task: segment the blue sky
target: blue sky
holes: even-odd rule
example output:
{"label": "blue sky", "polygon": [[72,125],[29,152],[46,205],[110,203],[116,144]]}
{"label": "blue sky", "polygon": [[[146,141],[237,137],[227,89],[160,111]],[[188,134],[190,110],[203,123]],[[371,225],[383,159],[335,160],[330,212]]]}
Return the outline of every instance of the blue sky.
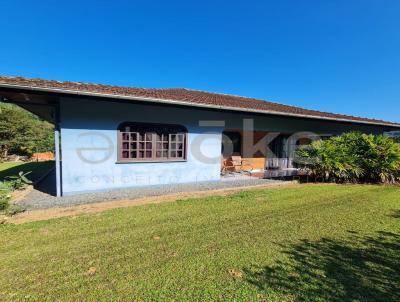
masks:
{"label": "blue sky", "polygon": [[320,110],[384,119],[400,122],[400,1],[377,0],[259,1],[66,1],[14,1],[2,1],[0,64],[0,74],[8,75],[145,87],[179,87],[249,96]]}

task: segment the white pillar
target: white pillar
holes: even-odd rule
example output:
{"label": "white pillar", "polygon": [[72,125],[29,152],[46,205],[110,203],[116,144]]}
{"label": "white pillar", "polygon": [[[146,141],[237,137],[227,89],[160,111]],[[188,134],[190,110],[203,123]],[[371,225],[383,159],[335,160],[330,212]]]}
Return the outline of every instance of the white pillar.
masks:
{"label": "white pillar", "polygon": [[55,148],[55,152],[56,184],[56,196],[61,198],[62,194],[61,173],[61,163],[60,142],[60,125],[59,127],[60,119],[60,114],[59,110],[60,110],[59,106],[55,106],[55,121],[54,126],[55,126],[54,130]]}
{"label": "white pillar", "polygon": [[60,139],[60,132],[57,126],[56,125],[54,133],[55,139],[55,155],[56,175],[56,187],[57,197],[59,197],[62,195],[61,186],[61,171],[60,152],[60,143],[59,145]]}

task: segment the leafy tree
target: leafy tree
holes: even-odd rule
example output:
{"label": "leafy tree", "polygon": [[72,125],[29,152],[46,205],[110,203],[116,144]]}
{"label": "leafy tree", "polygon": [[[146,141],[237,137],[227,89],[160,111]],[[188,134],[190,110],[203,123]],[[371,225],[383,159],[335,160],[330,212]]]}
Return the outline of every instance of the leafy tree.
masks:
{"label": "leafy tree", "polygon": [[21,155],[30,155],[35,152],[39,152],[52,151],[54,148],[53,135],[53,126],[49,123],[40,119],[36,116],[25,110],[15,105],[10,104],[0,103],[0,157],[4,157],[11,153]]}

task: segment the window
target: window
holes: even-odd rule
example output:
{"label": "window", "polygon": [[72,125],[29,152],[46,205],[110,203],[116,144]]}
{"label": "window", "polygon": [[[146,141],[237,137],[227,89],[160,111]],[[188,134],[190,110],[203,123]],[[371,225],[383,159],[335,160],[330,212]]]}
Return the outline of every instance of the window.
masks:
{"label": "window", "polygon": [[135,162],[158,161],[181,161],[186,159],[186,149],[187,131],[185,127],[179,125],[132,123],[122,123],[118,129],[118,162]]}

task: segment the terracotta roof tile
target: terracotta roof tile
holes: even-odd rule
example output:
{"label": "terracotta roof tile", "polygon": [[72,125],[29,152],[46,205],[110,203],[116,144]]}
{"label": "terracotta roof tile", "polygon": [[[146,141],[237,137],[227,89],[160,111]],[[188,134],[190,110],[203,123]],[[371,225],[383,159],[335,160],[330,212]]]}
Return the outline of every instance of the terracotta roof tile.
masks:
{"label": "terracotta roof tile", "polygon": [[311,110],[298,107],[285,105],[253,98],[243,97],[225,94],[215,93],[179,88],[156,89],[150,88],[135,88],[96,84],[64,81],[64,82],[51,80],[35,79],[20,77],[0,77],[0,85],[3,84],[21,86],[25,87],[68,90],[80,93],[94,93],[134,97],[154,98],[159,100],[178,101],[200,105],[205,105],[218,106],[230,108],[259,111],[267,111],[271,113],[300,115],[305,117],[337,119],[358,122],[364,122],[382,124],[392,124],[395,126],[400,126],[399,124],[387,122],[380,120],[359,117]]}

